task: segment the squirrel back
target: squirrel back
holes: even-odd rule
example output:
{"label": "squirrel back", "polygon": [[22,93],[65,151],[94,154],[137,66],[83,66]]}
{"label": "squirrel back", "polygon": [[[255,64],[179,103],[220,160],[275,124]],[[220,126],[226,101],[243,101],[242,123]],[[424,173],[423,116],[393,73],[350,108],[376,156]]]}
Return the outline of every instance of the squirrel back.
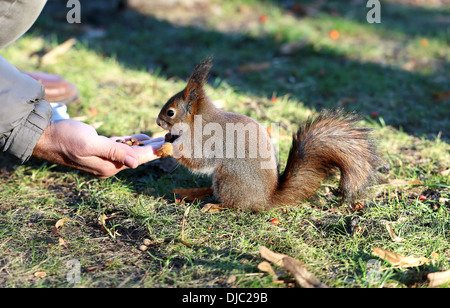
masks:
{"label": "squirrel back", "polygon": [[[196,66],[185,88],[166,103],[158,116],[157,123],[176,137],[173,141],[173,157],[193,172],[212,175],[214,195],[222,202],[222,207],[256,211],[269,209],[281,206],[294,205],[313,196],[320,187],[322,181],[337,169],[341,171],[340,190],[345,200],[352,200],[361,195],[374,179],[376,173],[375,169],[378,159],[374,144],[369,135],[369,129],[356,127],[357,116],[339,111],[322,111],[317,117],[307,120],[294,135],[285,170],[282,174],[278,174],[276,159],[276,154],[267,131],[253,119],[243,115],[227,112],[216,108],[209,100],[203,88],[208,73],[211,67],[211,58],[207,58]],[[212,131],[223,133],[222,138],[212,140]],[[229,127],[234,127],[231,142],[227,135]],[[242,156],[235,149],[244,144]],[[255,146],[264,151],[257,151],[252,155]],[[204,148],[214,149],[208,152],[203,151]]]}

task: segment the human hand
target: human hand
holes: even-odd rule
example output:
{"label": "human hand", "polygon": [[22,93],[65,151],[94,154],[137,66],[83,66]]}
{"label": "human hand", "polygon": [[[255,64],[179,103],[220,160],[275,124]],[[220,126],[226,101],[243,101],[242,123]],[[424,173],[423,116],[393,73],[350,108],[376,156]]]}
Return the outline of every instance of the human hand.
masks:
{"label": "human hand", "polygon": [[33,156],[42,159],[70,167],[87,172],[101,178],[106,178],[114,175],[120,171],[129,168],[135,168],[139,165],[158,158],[156,151],[164,142],[164,138],[160,138],[152,139],[146,135],[140,134],[132,136],[140,141],[145,146],[131,146],[121,143],[115,142],[116,139],[125,139],[128,137],[116,137],[108,138],[103,136],[99,136],[93,127],[84,123],[72,120],[62,120],[60,121],[51,122],[37,143],[33,151]]}

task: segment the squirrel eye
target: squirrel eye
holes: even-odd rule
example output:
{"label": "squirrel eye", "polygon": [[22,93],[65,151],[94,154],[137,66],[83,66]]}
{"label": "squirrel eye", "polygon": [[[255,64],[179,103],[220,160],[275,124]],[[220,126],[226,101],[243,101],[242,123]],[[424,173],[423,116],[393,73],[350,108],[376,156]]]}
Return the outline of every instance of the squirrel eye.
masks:
{"label": "squirrel eye", "polygon": [[175,111],[173,109],[169,109],[167,112],[167,114],[169,117],[173,117],[175,115]]}

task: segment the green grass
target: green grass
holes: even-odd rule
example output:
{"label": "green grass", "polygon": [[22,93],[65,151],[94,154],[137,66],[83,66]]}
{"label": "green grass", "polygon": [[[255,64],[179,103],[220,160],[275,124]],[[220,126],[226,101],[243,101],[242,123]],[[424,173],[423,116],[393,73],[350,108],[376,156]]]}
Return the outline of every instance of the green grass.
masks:
{"label": "green grass", "polygon": [[[69,108],[70,115],[99,126],[98,132],[107,136],[144,132],[150,135],[160,129],[154,124],[159,110],[169,97],[180,90],[194,65],[207,54],[216,56],[207,92],[213,100],[221,102],[225,109],[255,117],[259,122],[280,122],[280,164],[284,166],[290,144],[289,134],[309,115],[324,108],[343,108],[360,112],[363,117],[361,124],[372,127],[385,163],[378,169],[385,180],[419,180],[423,184],[402,186],[382,185],[374,187],[362,210],[352,213],[334,195],[335,179],[325,182],[316,199],[291,208],[258,213],[224,211],[217,214],[201,213],[202,204],[179,202],[170,193],[173,188],[205,187],[210,179],[193,175],[181,166],[172,173],[163,172],[156,161],[105,180],[100,180],[77,171],[35,160],[20,166],[9,157],[0,156],[0,287],[219,287],[293,287],[273,283],[269,277],[258,270],[260,245],[299,259],[323,282],[332,287],[427,287],[426,273],[450,269],[449,220],[449,178],[441,172],[450,169],[449,127],[449,99],[436,101],[432,94],[449,90],[449,31],[445,24],[450,7],[428,3],[415,6],[403,1],[382,1],[382,24],[367,24],[365,4],[328,1],[305,15],[295,15],[286,1],[233,1],[208,1],[201,9],[193,7],[155,7],[149,12],[122,11],[105,29],[105,38],[86,38],[86,32],[44,12],[32,29],[16,43],[1,51],[1,55],[22,70],[41,70],[62,75],[79,87],[82,100]],[[413,269],[390,269],[387,262],[382,261],[383,271],[374,279],[369,274],[373,247],[380,247],[400,254],[421,257],[438,256],[430,263]],[[78,43],[55,63],[44,67],[39,67],[39,56],[71,37],[78,37]],[[305,46],[290,55],[279,54],[282,44],[307,39]],[[72,260],[80,261],[80,282],[67,281],[68,263]],[[268,61],[270,68],[260,71],[241,72],[239,66]],[[404,242],[393,242],[385,228],[388,221]],[[57,220],[69,218],[56,234],[52,233]],[[341,34],[338,40],[331,40],[328,35],[334,28]],[[46,272],[45,278],[34,277],[35,272]],[[269,223],[272,218],[280,219],[277,227]],[[268,17],[263,25],[258,20],[262,14]],[[89,108],[97,108],[98,115],[90,115]],[[97,222],[101,215],[109,217],[104,223]],[[426,201],[418,200],[421,194],[428,196]],[[237,278],[231,284],[228,278],[233,275]],[[370,117],[375,110],[380,117]]]}

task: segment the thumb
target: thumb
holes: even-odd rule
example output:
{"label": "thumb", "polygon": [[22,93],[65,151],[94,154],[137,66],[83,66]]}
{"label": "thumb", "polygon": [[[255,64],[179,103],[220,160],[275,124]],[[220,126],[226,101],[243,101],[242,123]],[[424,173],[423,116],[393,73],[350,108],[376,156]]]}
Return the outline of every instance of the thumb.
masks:
{"label": "thumb", "polygon": [[147,140],[143,142],[144,146],[141,146],[133,147],[139,159],[139,163],[142,164],[156,159],[160,157],[156,154],[156,150],[160,148],[163,143],[165,142],[163,138],[161,139],[163,140],[155,139],[151,140]]}
{"label": "thumb", "polygon": [[130,168],[136,168],[139,164],[138,156],[134,149],[129,146],[125,144],[114,142],[104,136],[100,145],[101,149],[98,156],[113,162],[120,163]]}

